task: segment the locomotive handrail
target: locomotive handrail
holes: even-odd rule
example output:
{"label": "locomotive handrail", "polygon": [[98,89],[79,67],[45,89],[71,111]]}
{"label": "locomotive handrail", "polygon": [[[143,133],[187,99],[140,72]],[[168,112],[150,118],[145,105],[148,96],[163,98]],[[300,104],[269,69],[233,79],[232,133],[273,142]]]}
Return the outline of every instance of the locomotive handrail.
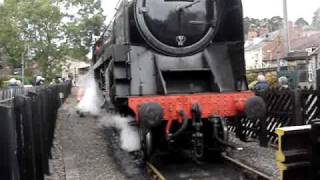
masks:
{"label": "locomotive handrail", "polygon": [[176,7],[176,11],[183,11],[181,10],[189,8],[196,4],[200,2],[200,0],[196,0],[198,1],[191,2],[188,4],[182,5],[182,4]]}
{"label": "locomotive handrail", "polygon": [[[103,38],[105,34],[109,29],[110,27],[113,23],[117,14],[117,11],[116,11],[111,19],[109,23],[103,31],[103,32],[100,37],[99,39]],[[118,8],[121,3],[120,2],[125,0],[118,0],[118,1],[115,7],[115,10],[118,10]]]}

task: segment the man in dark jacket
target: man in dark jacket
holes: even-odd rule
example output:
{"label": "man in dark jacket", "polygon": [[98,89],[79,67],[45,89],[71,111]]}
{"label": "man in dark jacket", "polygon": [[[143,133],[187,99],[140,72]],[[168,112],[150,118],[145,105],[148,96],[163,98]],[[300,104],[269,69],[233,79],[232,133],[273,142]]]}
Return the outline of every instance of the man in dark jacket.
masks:
{"label": "man in dark jacket", "polygon": [[266,80],[264,75],[258,75],[257,80],[258,81],[255,86],[255,91],[259,92],[267,90],[269,87],[268,82]]}

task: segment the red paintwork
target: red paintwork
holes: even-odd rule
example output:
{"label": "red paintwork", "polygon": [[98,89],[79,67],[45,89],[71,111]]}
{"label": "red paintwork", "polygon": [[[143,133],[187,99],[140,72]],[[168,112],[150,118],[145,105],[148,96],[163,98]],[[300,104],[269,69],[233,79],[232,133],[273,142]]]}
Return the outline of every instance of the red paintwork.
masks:
{"label": "red paintwork", "polygon": [[164,114],[164,120],[168,121],[166,129],[166,133],[168,134],[170,130],[173,121],[178,121],[182,124],[182,119],[178,113],[182,109],[190,120],[192,118],[191,109],[193,104],[199,104],[201,111],[201,118],[207,118],[211,116],[229,117],[233,117],[238,115],[244,111],[244,105],[246,100],[254,96],[254,93],[247,91],[246,92],[230,93],[206,93],[202,94],[182,95],[155,96],[131,97],[128,99],[129,106],[134,112],[136,116],[136,120],[139,120],[138,113],[139,105],[152,102],[158,103],[162,106]]}

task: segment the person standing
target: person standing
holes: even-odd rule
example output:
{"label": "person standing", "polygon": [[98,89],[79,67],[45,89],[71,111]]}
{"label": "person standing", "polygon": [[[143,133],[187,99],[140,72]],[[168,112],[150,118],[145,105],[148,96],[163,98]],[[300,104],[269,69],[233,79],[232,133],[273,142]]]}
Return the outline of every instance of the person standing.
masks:
{"label": "person standing", "polygon": [[36,83],[35,84],[36,86],[40,86],[44,84],[45,78],[44,78],[41,76],[37,76],[36,79]]}
{"label": "person standing", "polygon": [[282,76],[278,79],[279,89],[281,90],[290,88],[289,87],[288,82],[288,78],[284,76]]}
{"label": "person standing", "polygon": [[269,87],[269,85],[267,81],[266,80],[265,76],[263,75],[258,75],[257,80],[257,82],[254,89],[255,89],[256,92],[259,92],[267,90]]}

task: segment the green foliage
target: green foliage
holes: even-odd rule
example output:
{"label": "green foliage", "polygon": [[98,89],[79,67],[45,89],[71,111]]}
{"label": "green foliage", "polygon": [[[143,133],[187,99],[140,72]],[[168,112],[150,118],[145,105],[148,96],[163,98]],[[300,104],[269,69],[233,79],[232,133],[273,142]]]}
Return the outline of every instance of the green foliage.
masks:
{"label": "green foliage", "polygon": [[[65,59],[68,56],[77,59],[86,60],[86,55],[90,50],[91,45],[93,41],[93,35],[101,31],[105,18],[102,14],[102,10],[100,0],[26,0],[22,1],[10,0],[5,0],[5,5],[0,7],[0,48],[4,49],[5,54],[9,57],[10,64],[14,67],[19,67],[22,58],[28,58],[34,61],[39,65],[44,76],[48,78],[60,73]],[[27,46],[31,51],[28,57],[26,56]],[[77,14],[73,10],[78,10]]]}
{"label": "green foliage", "polygon": [[270,26],[270,31],[275,31],[281,29],[283,25],[283,18],[279,16],[275,16],[271,18],[269,22],[271,27]]}
{"label": "green foliage", "polygon": [[[25,76],[24,79],[25,85],[29,85],[33,84],[34,79],[32,78],[34,77],[29,76]],[[12,78],[16,78],[14,79],[19,80],[22,82],[22,76],[16,75],[11,75],[6,79],[9,80]]]}
{"label": "green foliage", "polygon": [[[278,85],[278,81],[276,73],[266,73],[265,76],[267,82],[270,88],[276,88]],[[254,89],[255,85],[257,82],[257,75],[258,77],[259,73],[249,73],[245,76],[247,76],[248,86],[249,84],[249,89]]]}
{"label": "green foliage", "polygon": [[268,73],[264,76],[266,77],[266,81],[268,82],[270,88],[277,88],[278,86],[278,79],[276,74],[274,73]]}
{"label": "green foliage", "polygon": [[5,88],[5,81],[9,80],[8,79],[8,77],[4,76],[0,76],[0,89],[3,88]]}
{"label": "green foliage", "polygon": [[[9,76],[0,76],[0,88],[5,88],[9,85],[9,81],[11,78],[15,78],[16,80],[20,80],[22,83],[22,76],[16,75],[11,75]],[[25,76],[24,79],[25,85],[32,85],[34,80],[33,77],[29,76]]]}
{"label": "green foliage", "polygon": [[261,19],[252,18],[246,17],[243,19],[244,25],[244,33],[247,34],[250,27],[258,29],[263,27],[267,27],[270,32],[278,30],[282,28],[283,22],[283,18],[282,18],[279,16],[275,16],[270,19],[267,18]]}
{"label": "green foliage", "polygon": [[320,8],[318,8],[314,13],[314,15],[312,21],[312,28],[319,30],[320,30]]}
{"label": "green foliage", "polygon": [[247,74],[247,78],[248,84],[249,84],[255,81],[258,75],[257,73],[249,73]]}
{"label": "green foliage", "polygon": [[295,25],[299,27],[302,27],[309,26],[309,24],[305,19],[301,17],[302,18],[298,18],[295,22]]}

